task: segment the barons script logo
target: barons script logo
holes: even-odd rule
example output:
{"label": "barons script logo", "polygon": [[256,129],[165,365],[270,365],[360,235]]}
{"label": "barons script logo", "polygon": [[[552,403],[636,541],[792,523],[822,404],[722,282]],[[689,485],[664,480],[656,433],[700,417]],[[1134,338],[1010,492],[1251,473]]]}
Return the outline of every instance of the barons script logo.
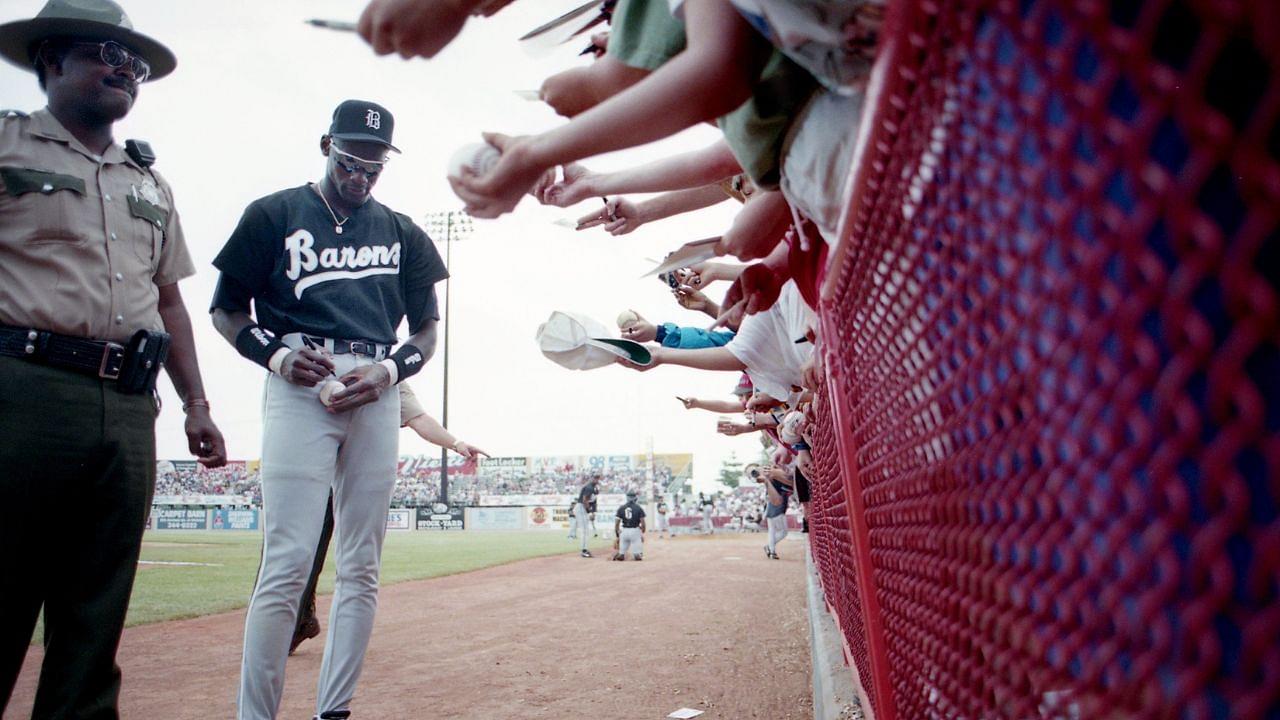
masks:
{"label": "barons script logo", "polygon": [[326,282],[343,279],[356,279],[378,275],[393,275],[399,272],[401,246],[399,242],[389,246],[380,245],[356,247],[349,246],[325,248],[317,253],[314,248],[315,237],[306,229],[299,229],[284,239],[285,247],[289,255],[286,276],[295,283],[294,291],[297,298],[301,298],[304,291],[311,287]]}

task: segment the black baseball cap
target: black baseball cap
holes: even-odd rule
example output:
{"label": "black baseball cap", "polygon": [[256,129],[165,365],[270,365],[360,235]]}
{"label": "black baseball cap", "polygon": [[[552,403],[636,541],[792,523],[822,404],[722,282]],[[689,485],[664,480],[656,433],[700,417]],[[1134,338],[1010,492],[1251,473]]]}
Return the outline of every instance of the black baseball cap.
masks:
{"label": "black baseball cap", "polygon": [[360,142],[372,142],[381,144],[398,153],[402,152],[391,143],[394,125],[394,118],[390,111],[378,104],[370,101],[352,99],[341,102],[334,111],[328,133],[332,138]]}

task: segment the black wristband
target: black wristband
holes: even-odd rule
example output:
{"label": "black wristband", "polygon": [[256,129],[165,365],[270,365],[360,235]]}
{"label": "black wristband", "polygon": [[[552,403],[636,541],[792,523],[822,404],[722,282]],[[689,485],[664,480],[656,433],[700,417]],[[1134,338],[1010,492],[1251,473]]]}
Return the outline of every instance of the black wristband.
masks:
{"label": "black wristband", "polygon": [[246,358],[264,367],[269,369],[269,362],[279,349],[289,349],[281,341],[269,334],[258,325],[250,323],[237,334],[235,345],[238,352]]}
{"label": "black wristband", "polygon": [[407,343],[402,345],[393,352],[388,359],[395,363],[397,371],[397,383],[401,382],[407,378],[420,371],[425,364],[425,359],[422,353],[416,346]]}

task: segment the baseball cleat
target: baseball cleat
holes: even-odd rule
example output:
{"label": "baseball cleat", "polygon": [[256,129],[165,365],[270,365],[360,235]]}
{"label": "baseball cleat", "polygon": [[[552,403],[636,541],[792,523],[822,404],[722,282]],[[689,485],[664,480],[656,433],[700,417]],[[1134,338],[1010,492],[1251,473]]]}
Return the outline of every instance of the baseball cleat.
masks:
{"label": "baseball cleat", "polygon": [[625,559],[623,555],[619,554],[615,554],[612,558],[612,560],[617,561],[624,561]]}
{"label": "baseball cleat", "polygon": [[289,655],[292,655],[300,645],[305,640],[317,637],[321,633],[321,628],[318,620],[314,615],[305,620],[295,631],[290,643]]}
{"label": "baseball cleat", "polygon": [[591,553],[587,550],[583,549],[580,554],[581,557],[585,558],[589,558],[593,557]]}
{"label": "baseball cleat", "polygon": [[642,555],[636,555],[634,558],[635,561],[642,561],[643,559]]}

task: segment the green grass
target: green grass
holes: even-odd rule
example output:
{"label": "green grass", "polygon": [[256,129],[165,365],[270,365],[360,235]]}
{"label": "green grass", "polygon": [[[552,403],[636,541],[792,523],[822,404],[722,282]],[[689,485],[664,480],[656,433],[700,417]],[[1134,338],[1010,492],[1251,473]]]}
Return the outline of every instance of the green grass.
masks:
{"label": "green grass", "polygon": [[[140,565],[126,622],[130,626],[230,611],[247,606],[260,560],[261,531],[147,531],[141,556],[146,561],[209,563],[217,566]],[[578,541],[568,541],[560,531],[501,532],[435,532],[388,532],[383,552],[381,585],[460,573],[534,557],[577,552]],[[319,585],[320,594],[331,594],[334,582],[332,546]],[[608,547],[602,539],[591,544],[593,551]],[[32,640],[39,643],[44,631],[38,627]]]}

